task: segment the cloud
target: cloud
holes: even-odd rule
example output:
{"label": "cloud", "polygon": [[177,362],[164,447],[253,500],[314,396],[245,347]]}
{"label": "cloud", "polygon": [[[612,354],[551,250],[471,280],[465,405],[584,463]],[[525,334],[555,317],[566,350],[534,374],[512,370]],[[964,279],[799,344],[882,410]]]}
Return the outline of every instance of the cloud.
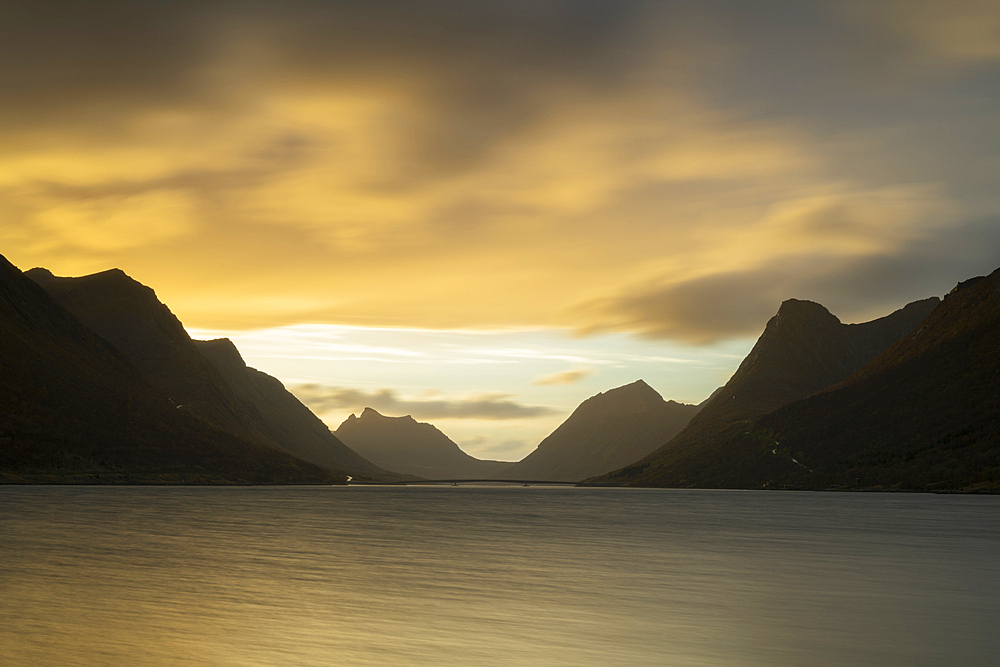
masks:
{"label": "cloud", "polygon": [[702,277],[666,284],[639,285],[614,297],[581,304],[581,317],[601,324],[591,326],[588,331],[625,330],[653,338],[668,338],[695,344],[707,344],[729,338],[758,335],[782,301],[792,297],[820,302],[846,322],[861,322],[885,315],[913,300],[945,295],[956,283],[972,275],[985,275],[995,269],[1000,253],[1000,218],[991,217],[972,222],[951,234],[913,238],[892,252],[852,255],[795,255],[777,258],[765,266],[740,271],[714,273]]}
{"label": "cloud", "polygon": [[846,4],[846,8],[857,18],[875,26],[907,44],[913,52],[913,56],[938,63],[961,64],[973,64],[1000,60],[1000,15],[993,0],[957,0],[944,5],[934,0],[890,0],[883,2],[854,2]]}
{"label": "cloud", "polygon": [[565,385],[577,383],[583,379],[592,375],[593,371],[586,369],[574,369],[537,377],[533,382],[534,385]]}
{"label": "cloud", "polygon": [[[989,69],[993,50],[984,4],[961,3],[955,14],[922,1],[890,31],[882,18],[899,14],[893,1],[843,13],[842,3],[773,3],[523,2],[254,2],[102,3],[97,9],[59,0],[41,3],[15,2],[0,26],[4,63],[0,84],[11,102],[0,107],[0,241],[11,262],[71,275],[117,266],[161,292],[185,323],[202,328],[247,328],[309,322],[426,328],[569,327],[618,330],[697,341],[742,334],[757,317],[805,286],[848,286],[852,267],[902,255],[901,272],[917,239],[946,244],[976,220],[996,214],[996,112],[989,89],[963,68],[947,88],[926,84],[903,42]],[[953,253],[943,273],[969,271],[969,253]],[[904,95],[892,86],[896,67],[915,75]],[[848,55],[865,73],[852,77]]]}
{"label": "cloud", "polygon": [[319,414],[335,411],[350,411],[359,412],[367,406],[387,415],[410,415],[418,419],[469,419],[502,420],[529,419],[557,414],[557,410],[544,406],[522,405],[510,399],[511,395],[497,393],[476,395],[466,398],[438,399],[401,399],[392,389],[382,389],[373,392],[315,384],[303,384],[291,387],[294,394],[307,405]]}
{"label": "cloud", "polygon": [[101,251],[118,250],[160,242],[189,233],[195,223],[195,203],[184,195],[170,192],[155,192],[128,196],[90,198],[82,201],[61,201],[48,206],[38,212],[35,219],[40,238],[49,240],[58,238],[61,244],[88,250]]}

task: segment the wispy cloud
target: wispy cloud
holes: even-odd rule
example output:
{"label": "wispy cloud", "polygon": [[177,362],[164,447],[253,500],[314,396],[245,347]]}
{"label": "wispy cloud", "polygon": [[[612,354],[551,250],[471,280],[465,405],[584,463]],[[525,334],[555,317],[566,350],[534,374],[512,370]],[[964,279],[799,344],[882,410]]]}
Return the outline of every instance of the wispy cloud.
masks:
{"label": "wispy cloud", "polygon": [[410,415],[422,419],[465,419],[504,420],[527,419],[548,416],[559,412],[546,406],[523,405],[513,400],[510,394],[494,393],[481,394],[460,398],[420,398],[408,399],[400,398],[393,389],[385,389],[369,392],[356,389],[314,384],[293,385],[290,389],[300,400],[319,414],[340,411],[362,411],[366,406],[390,416]]}
{"label": "wispy cloud", "polygon": [[554,373],[538,377],[534,380],[533,384],[538,385],[566,385],[576,383],[593,374],[593,371],[586,369],[574,369]]}

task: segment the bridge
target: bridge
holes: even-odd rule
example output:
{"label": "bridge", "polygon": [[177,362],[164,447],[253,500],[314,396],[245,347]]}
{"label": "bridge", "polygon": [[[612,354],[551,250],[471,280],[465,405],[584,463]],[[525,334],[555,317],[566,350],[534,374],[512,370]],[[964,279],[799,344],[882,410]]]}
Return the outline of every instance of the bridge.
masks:
{"label": "bridge", "polygon": [[557,485],[566,486],[576,486],[579,482],[535,480],[489,479],[454,479],[432,480],[410,480],[390,482],[379,482],[355,480],[351,479],[347,484],[354,485],[407,486],[412,485],[446,485],[479,484],[483,483],[528,486],[542,485],[547,486]]}

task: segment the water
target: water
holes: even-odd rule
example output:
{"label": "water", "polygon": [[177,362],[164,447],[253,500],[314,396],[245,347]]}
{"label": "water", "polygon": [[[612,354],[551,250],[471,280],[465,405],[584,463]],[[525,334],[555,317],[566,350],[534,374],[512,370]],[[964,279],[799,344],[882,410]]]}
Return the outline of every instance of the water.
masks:
{"label": "water", "polygon": [[1000,497],[548,488],[110,488],[0,487],[0,666],[130,665],[141,666],[581,665],[992,666],[1000,663]]}

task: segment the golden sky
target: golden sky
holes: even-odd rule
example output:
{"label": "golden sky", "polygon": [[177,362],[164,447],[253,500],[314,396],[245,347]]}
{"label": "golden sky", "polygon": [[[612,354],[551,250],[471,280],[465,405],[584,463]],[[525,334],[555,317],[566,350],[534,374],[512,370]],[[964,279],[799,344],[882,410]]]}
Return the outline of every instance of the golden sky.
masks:
{"label": "golden sky", "polygon": [[188,327],[236,332],[313,323],[335,326],[624,333],[696,347],[755,337],[784,298],[819,300],[847,322],[873,318],[1000,265],[1000,13],[994,0],[793,2],[477,1],[259,2],[4,2],[0,26],[0,252],[23,269],[42,265],[64,276],[118,267],[152,287]]}

